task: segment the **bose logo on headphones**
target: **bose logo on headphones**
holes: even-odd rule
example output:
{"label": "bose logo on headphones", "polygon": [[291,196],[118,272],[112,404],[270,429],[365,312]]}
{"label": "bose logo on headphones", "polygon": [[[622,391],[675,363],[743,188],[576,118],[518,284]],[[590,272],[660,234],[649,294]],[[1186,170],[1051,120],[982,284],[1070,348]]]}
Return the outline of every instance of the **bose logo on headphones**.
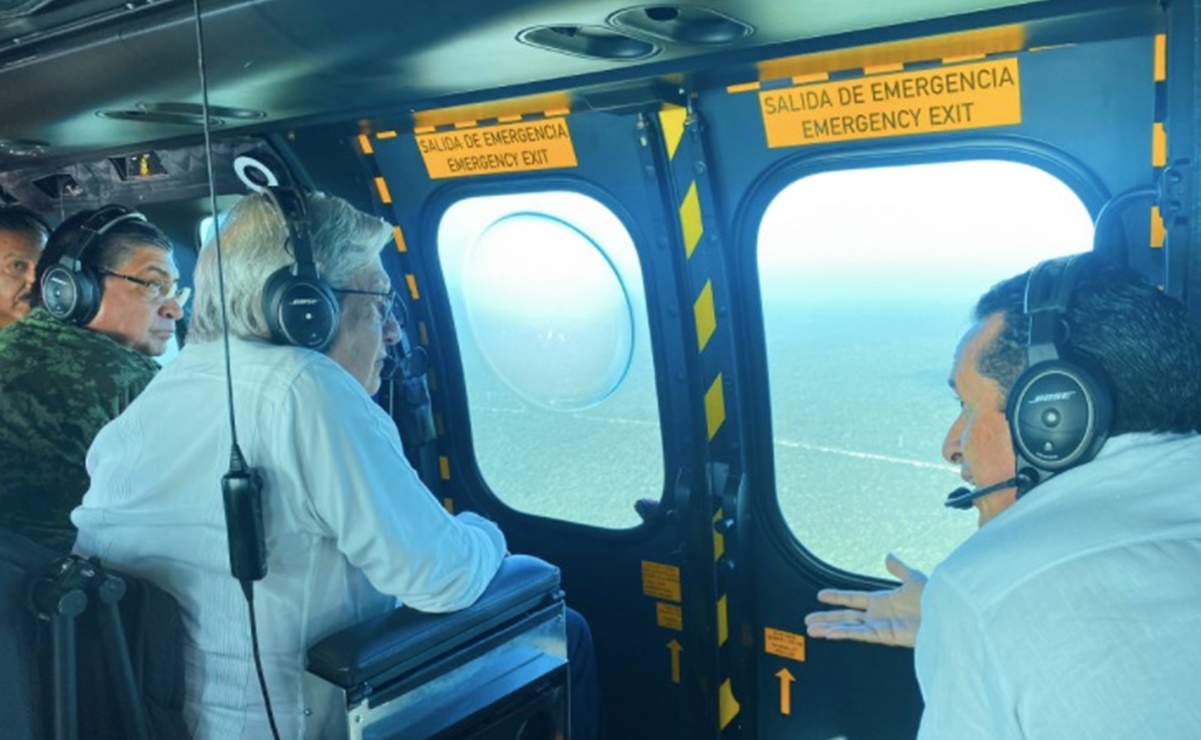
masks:
{"label": "bose logo on headphones", "polygon": [[313,305],[319,303],[319,299],[313,298],[295,298],[289,301],[289,305],[293,306],[302,305]]}
{"label": "bose logo on headphones", "polygon": [[1065,401],[1076,395],[1077,391],[1062,392],[1041,394],[1026,403],[1030,405],[1055,401]]}

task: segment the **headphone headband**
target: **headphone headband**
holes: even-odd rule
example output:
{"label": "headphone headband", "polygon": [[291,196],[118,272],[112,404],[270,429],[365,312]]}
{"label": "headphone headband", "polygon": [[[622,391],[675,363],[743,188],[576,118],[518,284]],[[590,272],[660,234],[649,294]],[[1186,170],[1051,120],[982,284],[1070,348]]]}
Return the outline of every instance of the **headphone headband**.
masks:
{"label": "headphone headband", "polygon": [[295,262],[295,275],[315,279],[320,277],[314,260],[310,234],[310,223],[304,196],[293,188],[281,186],[264,187],[262,191],[284,218],[288,234],[288,243],[291,247],[291,253]]}
{"label": "headphone headband", "polygon": [[122,223],[130,221],[147,222],[146,218],[142,213],[115,204],[101,207],[75,229],[85,235],[79,240],[60,257],[59,264],[78,272],[83,270],[84,258],[101,238]]}
{"label": "headphone headband", "polygon": [[1024,299],[1024,311],[1029,320],[1029,337],[1027,345],[1027,367],[1046,361],[1058,359],[1062,356],[1058,346],[1064,334],[1067,312],[1081,269],[1080,254],[1067,257],[1043,261],[1033,268],[1028,278]]}
{"label": "headphone headband", "polygon": [[272,339],[277,343],[324,351],[332,344],[338,329],[340,306],[331,288],[320,276],[315,263],[310,238],[310,223],[304,195],[293,188],[270,186],[261,191],[275,207],[284,219],[294,264],[280,268],[269,277],[263,289],[263,310]]}

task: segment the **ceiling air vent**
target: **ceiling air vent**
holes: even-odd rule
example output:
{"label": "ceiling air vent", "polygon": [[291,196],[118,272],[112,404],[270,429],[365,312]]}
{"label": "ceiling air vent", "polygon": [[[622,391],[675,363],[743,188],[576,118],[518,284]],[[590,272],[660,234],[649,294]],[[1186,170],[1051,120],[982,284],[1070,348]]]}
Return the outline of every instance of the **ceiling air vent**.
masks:
{"label": "ceiling air vent", "polygon": [[[173,113],[162,113],[136,109],[134,110],[115,110],[101,111],[96,114],[106,119],[152,123],[172,124],[196,127],[202,127],[204,123],[202,116],[197,114]],[[209,121],[210,127],[216,128],[224,125],[224,120],[210,116]]]}
{"label": "ceiling air vent", "polygon": [[748,37],[754,33],[753,27],[731,17],[706,8],[682,5],[652,5],[625,9],[613,14],[607,21],[615,27],[629,30],[671,43],[712,46],[732,43]]}
{"label": "ceiling air vent", "polygon": [[[139,103],[137,107],[142,110],[153,113],[193,115],[199,120],[203,114],[202,105],[194,103],[164,102],[162,103]],[[215,105],[208,105],[208,111],[210,115],[229,120],[255,120],[265,118],[267,113],[258,110]]]}
{"label": "ceiling air vent", "polygon": [[[201,105],[192,103],[139,103],[136,109],[101,111],[96,115],[109,119],[183,125],[197,127],[202,127],[204,123],[203,109]],[[227,120],[252,120],[265,118],[266,114],[258,110],[209,105],[208,110],[210,127],[216,128],[224,125]]]}
{"label": "ceiling air vent", "polygon": [[518,41],[535,47],[586,58],[614,61],[634,61],[648,58],[659,52],[660,48],[651,42],[631,37],[621,32],[602,26],[557,25],[535,27],[524,30],[517,35]]}

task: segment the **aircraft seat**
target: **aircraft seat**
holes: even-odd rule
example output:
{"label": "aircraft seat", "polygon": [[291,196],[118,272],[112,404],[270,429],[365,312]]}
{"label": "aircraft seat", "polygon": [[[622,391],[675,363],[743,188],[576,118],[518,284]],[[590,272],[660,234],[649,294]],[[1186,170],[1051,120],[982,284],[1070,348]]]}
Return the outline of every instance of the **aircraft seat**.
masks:
{"label": "aircraft seat", "polygon": [[12,740],[72,739],[78,737],[100,740],[174,740],[188,737],[182,718],[183,695],[182,624],[177,605],[169,595],[147,582],[77,557],[65,557],[12,532],[0,528],[0,656],[0,717],[4,718],[3,736]]}
{"label": "aircraft seat", "polygon": [[507,558],[482,596],[469,609],[447,614],[431,614],[403,608],[344,629],[316,643],[308,652],[308,678],[334,684],[344,698],[348,738],[449,738],[545,740],[568,737],[568,680],[564,604],[558,568],[532,556],[514,555]]}

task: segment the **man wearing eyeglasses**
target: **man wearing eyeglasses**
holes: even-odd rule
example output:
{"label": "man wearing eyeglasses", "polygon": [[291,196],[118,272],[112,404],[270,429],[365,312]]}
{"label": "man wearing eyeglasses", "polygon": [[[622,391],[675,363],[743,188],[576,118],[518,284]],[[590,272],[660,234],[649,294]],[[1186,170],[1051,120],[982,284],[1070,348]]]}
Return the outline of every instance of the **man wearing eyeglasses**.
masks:
{"label": "man wearing eyeglasses", "polygon": [[[201,250],[195,273],[197,295],[186,347],[124,414],[98,434],[87,459],[93,483],[71,518],[80,529],[75,551],[150,580],[177,599],[187,630],[184,716],[194,740],[271,737],[274,722],[283,738],[338,738],[347,730],[343,699],[332,686],[304,678],[306,648],[336,630],[394,609],[397,601],[425,612],[449,612],[469,607],[486,588],[506,554],[505,537],[495,524],[471,512],[448,513],[406,460],[395,421],[370,397],[378,391],[389,349],[404,342],[400,312],[380,255],[393,236],[390,225],[336,197],[309,193],[300,217],[286,222],[278,195],[248,195],[232,208],[220,232],[220,281],[216,243]],[[233,434],[230,421],[235,409],[239,450],[261,476],[267,576],[254,585],[258,643],[246,628],[247,611],[240,585],[231,575],[228,531],[219,482],[228,469]],[[308,348],[288,339],[271,318],[283,304],[270,289],[281,270],[298,272],[305,253],[339,308],[327,346]],[[573,738],[595,738],[598,712],[595,665],[584,620],[569,612],[566,623],[570,659]],[[272,707],[269,715],[256,676],[255,655],[259,653]],[[179,425],[174,409],[189,409],[189,425]]]}
{"label": "man wearing eyeglasses", "polygon": [[[180,286],[168,236],[137,213],[116,205],[73,215],[54,231],[37,265],[30,315],[0,332],[0,471],[0,525],[64,554],[69,553],[77,534],[68,517],[89,486],[84,457],[94,437],[104,425],[119,415],[148,384],[160,367],[152,358],[162,355],[172,340],[189,292]],[[42,291],[44,275],[55,268],[70,270],[70,277],[94,287],[90,299],[80,290],[78,306],[72,293],[72,311],[64,316]],[[47,283],[51,290],[61,290],[59,283]]]}

